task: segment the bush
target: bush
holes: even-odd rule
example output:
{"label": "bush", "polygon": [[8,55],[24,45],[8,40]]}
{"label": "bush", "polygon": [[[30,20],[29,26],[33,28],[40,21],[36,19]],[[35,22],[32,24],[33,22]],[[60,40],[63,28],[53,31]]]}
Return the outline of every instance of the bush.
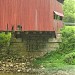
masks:
{"label": "bush", "polygon": [[6,46],[8,42],[9,42],[11,37],[11,33],[6,34],[3,32],[4,33],[0,33],[0,49],[5,46]]}
{"label": "bush", "polygon": [[75,52],[71,52],[73,53],[66,54],[64,58],[64,61],[69,64],[74,65],[75,65]]}
{"label": "bush", "polygon": [[3,57],[4,59],[7,55],[7,51],[6,47],[7,47],[11,37],[11,33],[5,34],[5,32],[1,32],[3,33],[0,33],[0,61]]}
{"label": "bush", "polygon": [[62,50],[62,52],[66,53],[70,53],[71,51],[75,49],[75,33],[74,29],[73,29],[69,27],[70,28],[64,27],[61,32],[62,34],[62,43],[60,43],[60,50]]}

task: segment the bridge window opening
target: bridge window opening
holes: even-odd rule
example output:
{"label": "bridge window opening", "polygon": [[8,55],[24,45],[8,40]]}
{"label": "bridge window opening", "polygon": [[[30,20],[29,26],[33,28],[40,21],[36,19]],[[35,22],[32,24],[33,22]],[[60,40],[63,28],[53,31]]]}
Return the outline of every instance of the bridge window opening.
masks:
{"label": "bridge window opening", "polygon": [[57,19],[58,15],[57,16],[54,12],[54,19]]}
{"label": "bridge window opening", "polygon": [[54,13],[54,19],[59,20],[63,20],[63,17],[58,15]]}
{"label": "bridge window opening", "polygon": [[64,15],[62,15],[64,14],[56,11],[54,11],[54,19],[58,20],[62,20]]}
{"label": "bridge window opening", "polygon": [[58,2],[63,3],[65,1],[63,0],[57,0]]}
{"label": "bridge window opening", "polygon": [[54,13],[54,19],[58,20],[59,16],[58,15]]}
{"label": "bridge window opening", "polygon": [[59,17],[58,15],[57,20],[60,20],[60,16]]}
{"label": "bridge window opening", "polygon": [[64,17],[60,16],[60,20],[63,20],[63,18]]}

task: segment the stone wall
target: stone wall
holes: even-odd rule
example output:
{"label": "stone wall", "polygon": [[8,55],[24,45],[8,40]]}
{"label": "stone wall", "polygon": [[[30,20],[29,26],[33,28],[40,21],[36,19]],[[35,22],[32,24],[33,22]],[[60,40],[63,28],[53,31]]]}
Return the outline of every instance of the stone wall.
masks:
{"label": "stone wall", "polygon": [[8,50],[19,53],[21,55],[27,57],[27,56],[30,57],[39,57],[44,55],[49,52],[53,50],[57,50],[55,49],[59,48],[59,44],[61,41],[60,37],[61,39],[61,34],[57,34],[57,36],[55,37],[50,37],[52,36],[45,34],[47,35],[43,34],[44,35],[40,34],[42,35],[37,34],[39,35],[35,34],[35,35],[26,34],[24,36],[24,34],[20,36],[22,37],[19,36],[18,38],[17,35],[14,37],[12,37],[11,42],[9,43],[11,43],[9,47],[10,49]]}

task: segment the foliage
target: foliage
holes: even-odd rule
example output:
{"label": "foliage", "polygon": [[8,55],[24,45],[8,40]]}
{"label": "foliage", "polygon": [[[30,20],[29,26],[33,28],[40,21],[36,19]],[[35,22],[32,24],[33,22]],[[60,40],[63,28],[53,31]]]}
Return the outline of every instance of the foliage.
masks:
{"label": "foliage", "polygon": [[75,52],[71,52],[73,53],[66,54],[64,58],[64,61],[69,64],[74,65],[75,65]]}
{"label": "foliage", "polygon": [[7,33],[3,32],[1,33],[0,34],[0,59],[4,58],[4,56],[5,58],[7,54],[6,53],[7,50],[6,49],[2,49],[7,47],[5,46],[7,46],[9,41],[10,41],[11,35],[11,33],[5,34]]}
{"label": "foliage", "polygon": [[68,52],[72,52],[70,51],[75,49],[75,33],[74,29],[66,27],[63,28],[61,34],[62,32],[62,43],[60,43],[60,50],[62,50],[62,52],[67,53]]}
{"label": "foliage", "polygon": [[64,13],[64,20],[65,22],[69,22],[74,23],[75,21],[75,5],[74,7],[75,3],[75,0],[64,0],[64,7],[63,5]]}
{"label": "foliage", "polygon": [[60,67],[60,65],[63,66],[64,64],[63,57],[65,56],[60,54],[62,53],[60,53],[56,50],[57,51],[52,51],[49,53],[48,53],[41,58],[37,58],[34,62],[35,65],[42,65],[47,68]]}
{"label": "foliage", "polygon": [[3,32],[4,33],[0,33],[0,48],[4,47],[6,44],[7,46],[7,44],[10,40],[11,34],[10,33],[6,34]]}
{"label": "foliage", "polygon": [[36,59],[34,62],[34,64],[37,64],[42,65],[47,68],[51,68],[55,67],[58,68],[66,66],[69,64],[71,64],[69,65],[75,64],[75,32],[74,27],[66,26],[62,29],[61,34],[62,32],[62,42],[60,44],[60,48],[59,49],[55,51],[51,51],[51,52],[46,54],[44,57]]}
{"label": "foliage", "polygon": [[[23,57],[21,56],[24,56],[20,54],[21,52],[15,48],[13,49],[12,50],[13,46],[14,45],[10,45],[10,43],[11,33],[7,33],[3,32],[1,33],[0,34],[0,60],[3,61],[11,60],[12,61],[19,61],[17,62],[23,61]],[[15,41],[16,41],[16,39],[12,39]],[[20,46],[19,44],[18,49],[20,49],[19,46]],[[16,44],[15,43],[15,45],[16,45]]]}

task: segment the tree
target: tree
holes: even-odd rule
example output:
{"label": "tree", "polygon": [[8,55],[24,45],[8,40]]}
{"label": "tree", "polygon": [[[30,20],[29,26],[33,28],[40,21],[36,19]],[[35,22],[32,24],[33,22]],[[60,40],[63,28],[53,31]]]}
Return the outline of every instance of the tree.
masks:
{"label": "tree", "polygon": [[64,7],[63,5],[64,11],[64,22],[69,22],[74,23],[75,21],[75,0],[65,0],[64,3]]}

